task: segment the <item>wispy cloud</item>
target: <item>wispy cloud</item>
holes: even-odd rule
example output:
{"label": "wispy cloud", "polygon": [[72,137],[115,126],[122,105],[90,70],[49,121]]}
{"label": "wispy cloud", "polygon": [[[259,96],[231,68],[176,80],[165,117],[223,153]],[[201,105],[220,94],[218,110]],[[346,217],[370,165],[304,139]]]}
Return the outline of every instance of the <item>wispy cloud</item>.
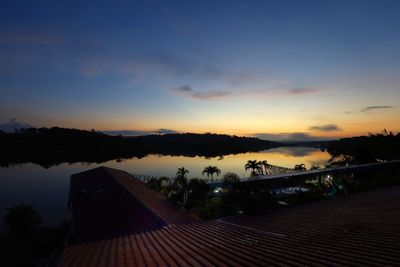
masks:
{"label": "wispy cloud", "polygon": [[392,109],[396,107],[393,106],[383,105],[373,106],[363,107],[365,108],[361,109],[361,112],[367,112],[377,110],[388,109]]}
{"label": "wispy cloud", "polygon": [[287,93],[291,95],[299,95],[310,94],[318,92],[319,90],[315,88],[305,87],[301,87],[299,88],[293,88],[287,89]]}
{"label": "wispy cloud", "polygon": [[186,85],[184,86],[182,86],[178,88],[174,89],[174,91],[184,93],[192,93],[193,91],[191,87]]}
{"label": "wispy cloud", "polygon": [[357,114],[362,113],[369,113],[375,111],[388,109],[392,109],[396,108],[395,106],[385,105],[376,105],[374,106],[369,106],[365,107],[358,111],[354,110],[345,111],[344,113],[347,115]]}
{"label": "wispy cloud", "polygon": [[82,69],[82,73],[87,77],[93,77],[101,75],[103,71],[101,69],[94,67],[86,67]]}
{"label": "wispy cloud", "polygon": [[57,38],[54,36],[49,34],[39,33],[2,33],[4,34],[0,34],[0,44],[32,44],[49,45],[53,45],[57,43]]}
{"label": "wispy cloud", "polygon": [[310,126],[309,130],[316,131],[330,132],[335,131],[341,131],[341,128],[335,124],[331,123],[333,124],[319,125]]}
{"label": "wispy cloud", "polygon": [[81,63],[81,71],[83,75],[88,76],[88,71],[95,69],[98,73],[115,72],[132,77],[158,77],[161,75],[171,77],[187,77],[201,79],[215,79],[221,77],[223,72],[211,65],[200,62],[197,62],[165,54],[160,54],[158,55],[147,55],[133,56],[129,58],[93,58],[85,60]]}
{"label": "wispy cloud", "polygon": [[186,85],[187,86],[182,86],[178,88],[172,89],[173,92],[184,96],[199,100],[210,100],[224,97],[229,95],[232,93],[229,91],[222,91],[218,90],[214,91],[201,92],[193,90],[191,87]]}

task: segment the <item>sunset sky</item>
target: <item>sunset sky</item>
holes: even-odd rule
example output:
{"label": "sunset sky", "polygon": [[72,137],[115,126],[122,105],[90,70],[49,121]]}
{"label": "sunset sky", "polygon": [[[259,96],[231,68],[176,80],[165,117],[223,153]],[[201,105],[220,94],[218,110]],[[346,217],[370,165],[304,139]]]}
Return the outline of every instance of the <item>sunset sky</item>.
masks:
{"label": "sunset sky", "polygon": [[211,132],[255,136],[268,139],[294,139],[333,138],[379,132],[385,128],[396,132],[400,130],[400,1],[396,0],[268,1],[70,1],[26,1],[4,0],[0,2],[0,122],[3,126],[19,123],[40,127],[56,126],[111,131],[129,130],[133,133],[168,132]]}

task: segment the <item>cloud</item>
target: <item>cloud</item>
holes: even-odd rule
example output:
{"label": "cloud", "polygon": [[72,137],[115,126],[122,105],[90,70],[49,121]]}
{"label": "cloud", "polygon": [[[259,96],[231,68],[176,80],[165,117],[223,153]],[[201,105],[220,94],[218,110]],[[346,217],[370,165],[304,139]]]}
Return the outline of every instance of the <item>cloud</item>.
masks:
{"label": "cloud", "polygon": [[201,92],[195,91],[189,86],[185,85],[178,88],[172,89],[172,91],[181,95],[195,99],[200,100],[208,100],[225,97],[231,94],[231,92],[227,91],[221,91],[217,90],[215,91]]}
{"label": "cloud", "polygon": [[392,106],[383,105],[381,106],[373,106],[363,107],[365,108],[361,109],[361,112],[365,112],[363,113],[376,110],[387,109],[392,109],[396,107]]}
{"label": "cloud", "polygon": [[174,134],[178,133],[177,131],[169,129],[159,129],[155,131],[152,133],[163,134]]}
{"label": "cloud", "polygon": [[193,94],[192,95],[193,98],[201,100],[205,100],[219,98],[224,97],[231,94],[230,93],[229,91],[212,91],[210,92],[202,93],[198,92]]}
{"label": "cloud", "polygon": [[101,132],[106,134],[116,136],[114,135],[131,136],[139,136],[155,134],[163,135],[166,134],[171,134],[178,133],[178,131],[173,130],[169,129],[165,129],[161,128],[163,129],[158,129],[153,131],[149,131],[131,130],[123,130],[105,131],[101,131]]}
{"label": "cloud", "polygon": [[39,33],[8,33],[4,33],[0,35],[0,44],[30,44],[51,45],[55,45],[57,42],[57,38],[55,38],[55,36],[47,34]]}
{"label": "cloud", "polygon": [[147,55],[133,56],[126,58],[93,58],[81,61],[80,70],[84,76],[88,76],[94,68],[98,73],[111,72],[115,72],[135,78],[151,77],[155,77],[159,78],[160,76],[175,77],[189,77],[195,79],[217,79],[223,75],[220,70],[211,65],[196,61],[193,61],[165,54],[158,54],[154,55]]}
{"label": "cloud", "polygon": [[193,91],[190,86],[182,86],[173,90],[176,90],[174,91],[185,93],[192,93]]}
{"label": "cloud", "polygon": [[15,118],[11,118],[9,122],[2,124],[0,124],[0,130],[4,132],[9,132],[7,133],[15,132],[15,130],[18,130],[26,128],[30,128],[32,127],[30,124],[26,123],[18,122]]}
{"label": "cloud", "polygon": [[367,113],[379,110],[388,109],[392,109],[396,108],[395,106],[383,105],[379,105],[375,106],[369,106],[365,107],[358,111],[353,110],[345,111],[344,113],[348,115],[362,113]]}
{"label": "cloud", "polygon": [[284,142],[288,142],[309,141],[318,141],[331,139],[333,138],[321,137],[317,137],[307,133],[301,132],[295,132],[291,133],[280,133],[276,134],[270,133],[257,133],[252,136],[262,139],[274,141]]}
{"label": "cloud", "polygon": [[83,72],[84,76],[89,77],[87,78],[98,76],[102,74],[102,70],[98,68],[92,67],[86,67],[82,69],[82,74]]}
{"label": "cloud", "polygon": [[324,125],[318,125],[310,126],[310,128],[309,129],[313,131],[321,131],[328,132],[337,131],[341,131],[341,128],[335,124],[328,124]]}
{"label": "cloud", "polygon": [[291,95],[301,95],[315,93],[319,91],[318,89],[307,87],[302,87],[298,88],[295,88],[287,89],[287,93]]}

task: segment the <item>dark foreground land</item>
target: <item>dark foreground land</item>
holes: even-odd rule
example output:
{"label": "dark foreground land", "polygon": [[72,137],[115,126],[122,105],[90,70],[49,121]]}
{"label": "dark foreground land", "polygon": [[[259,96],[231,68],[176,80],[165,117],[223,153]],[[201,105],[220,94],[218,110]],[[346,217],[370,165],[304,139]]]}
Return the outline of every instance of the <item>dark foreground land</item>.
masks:
{"label": "dark foreground land", "polygon": [[399,265],[400,259],[400,187],[385,188],[370,192],[359,193],[317,202],[311,202],[289,207],[273,209],[263,215],[243,216],[178,225],[172,224],[157,230],[68,247],[63,253],[60,266],[202,266],[268,266],[285,265],[308,266],[392,266]]}

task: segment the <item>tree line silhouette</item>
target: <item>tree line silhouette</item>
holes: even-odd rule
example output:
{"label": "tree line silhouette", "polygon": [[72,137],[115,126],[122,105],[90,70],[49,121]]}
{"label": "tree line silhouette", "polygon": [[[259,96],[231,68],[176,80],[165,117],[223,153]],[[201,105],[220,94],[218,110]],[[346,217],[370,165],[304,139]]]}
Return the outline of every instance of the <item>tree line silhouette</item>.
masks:
{"label": "tree line silhouette", "polygon": [[5,133],[0,131],[0,166],[31,162],[45,167],[49,167],[65,162],[71,163],[80,162],[99,163],[115,159],[123,159],[135,157],[140,158],[150,154],[197,156],[213,157],[246,152],[255,152],[275,147],[281,146],[280,143],[248,137],[242,137],[219,134],[195,134],[191,133],[179,134],[151,135],[134,137],[112,136],[93,130],[91,131],[54,127],[52,128],[36,128],[22,129],[12,133]]}
{"label": "tree line silhouette", "polygon": [[367,136],[345,138],[329,142],[327,145],[327,151],[332,155],[331,163],[334,165],[369,163],[387,160],[393,160],[400,159],[400,133],[395,134],[384,129],[382,133],[374,134],[371,133]]}
{"label": "tree line silhouette", "polygon": [[[95,130],[91,131],[55,127],[51,128],[31,128],[18,130],[13,133],[5,133],[0,130],[0,166],[7,166],[15,164],[32,162],[46,168],[66,162],[71,163],[79,162],[98,163],[116,159],[125,159],[134,157],[141,158],[150,154],[214,157],[225,155],[259,151],[282,146],[288,146],[288,144],[258,139],[259,138],[233,136],[221,134],[196,134],[192,133],[178,134],[152,135],[133,137],[111,136]],[[400,159],[400,135],[385,130],[381,133],[358,137],[347,138],[326,142],[308,144],[314,146],[326,147],[328,152],[332,155],[332,164],[354,164],[396,159]],[[261,173],[260,168],[256,168],[256,173]]]}

